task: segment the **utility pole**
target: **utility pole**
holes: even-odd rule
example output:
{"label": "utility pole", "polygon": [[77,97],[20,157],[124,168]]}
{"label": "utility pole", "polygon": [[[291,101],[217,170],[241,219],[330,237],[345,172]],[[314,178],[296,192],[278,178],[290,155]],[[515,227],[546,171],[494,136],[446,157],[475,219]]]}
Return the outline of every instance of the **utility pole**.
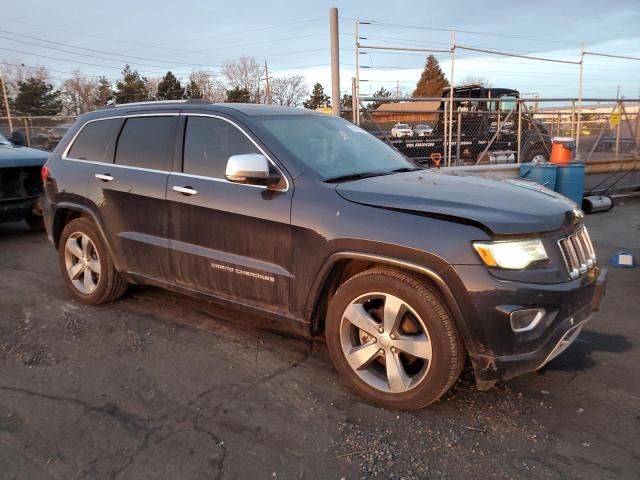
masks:
{"label": "utility pole", "polygon": [[585,46],[582,42],[580,51],[579,74],[578,97],[578,114],[577,119],[576,140],[576,156],[578,160],[580,158],[579,149],[580,144],[581,126],[582,108],[583,86],[583,70],[584,64]]}
{"label": "utility pole", "polygon": [[7,114],[8,121],[9,125],[10,135],[13,130],[12,117],[11,119],[10,107],[7,94],[6,85],[4,79],[4,73],[3,69],[0,69],[0,82],[2,87],[3,93],[4,102]]}
{"label": "utility pole", "polygon": [[334,6],[330,11],[331,65],[332,92],[331,96],[332,106],[332,114],[335,116],[340,116],[340,79],[339,44],[339,36],[338,13],[338,9]]}
{"label": "utility pole", "polygon": [[358,124],[357,113],[358,109],[357,94],[357,87],[356,78],[352,76],[352,120],[354,124]]}
{"label": "utility pole", "polygon": [[354,25],[355,37],[355,90],[354,94],[355,114],[355,121],[356,125],[360,126],[360,114],[359,91],[360,87],[359,68],[359,57],[360,53],[359,36],[359,22],[360,21],[356,20]]}
{"label": "utility pole", "polygon": [[396,92],[396,96],[397,98],[400,97],[400,91],[399,80],[397,80]]}
{"label": "utility pole", "polygon": [[266,86],[266,90],[265,97],[266,103],[270,104],[272,103],[271,90],[269,80],[269,74],[268,69],[267,62],[265,59],[265,72]]}

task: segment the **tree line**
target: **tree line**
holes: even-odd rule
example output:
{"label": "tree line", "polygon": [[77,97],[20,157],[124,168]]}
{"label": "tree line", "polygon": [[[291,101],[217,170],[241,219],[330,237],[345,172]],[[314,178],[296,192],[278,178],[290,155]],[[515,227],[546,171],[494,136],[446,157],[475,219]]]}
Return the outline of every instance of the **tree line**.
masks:
{"label": "tree line", "polygon": [[[202,99],[213,102],[264,103],[286,106],[302,106],[312,109],[331,106],[330,98],[320,83],[316,83],[309,93],[303,76],[299,75],[269,77],[268,67],[260,65],[253,57],[241,57],[237,60],[225,64],[221,72],[198,70],[191,72],[187,80],[181,81],[170,71],[158,78],[146,77],[127,64],[123,69],[120,77],[114,83],[104,76],[88,78],[77,69],[56,88],[52,84],[49,73],[45,67],[20,67],[7,71],[5,85],[9,99],[10,108],[15,115],[34,116],[77,115],[100,108],[111,103],[121,104],[154,100]],[[424,69],[411,96],[416,97],[438,97],[449,84],[436,58],[431,54],[426,60]],[[383,87],[372,95],[380,99],[369,103],[369,108],[376,108],[392,95],[391,91]],[[341,99],[341,110],[352,110],[352,95],[344,94]],[[408,92],[403,89],[400,96],[408,96]],[[7,110],[2,103],[2,114]]]}

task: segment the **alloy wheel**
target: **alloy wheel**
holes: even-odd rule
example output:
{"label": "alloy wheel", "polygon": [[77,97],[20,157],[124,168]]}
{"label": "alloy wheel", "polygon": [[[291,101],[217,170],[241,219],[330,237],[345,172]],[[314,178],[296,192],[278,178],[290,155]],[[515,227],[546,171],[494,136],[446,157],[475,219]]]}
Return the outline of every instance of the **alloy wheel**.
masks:
{"label": "alloy wheel", "polygon": [[66,272],[72,284],[80,293],[87,294],[91,294],[97,287],[99,282],[101,270],[100,263],[100,259],[95,247],[89,236],[81,232],[74,232],[68,238],[65,245],[65,264]]}
{"label": "alloy wheel", "polygon": [[372,292],[362,295],[351,302],[344,311],[340,326],[340,340],[343,353],[350,367],[362,380],[375,389],[394,394],[407,392],[420,384],[426,377],[431,365],[432,351],[432,343],[424,323],[417,313],[405,302],[392,294]]}

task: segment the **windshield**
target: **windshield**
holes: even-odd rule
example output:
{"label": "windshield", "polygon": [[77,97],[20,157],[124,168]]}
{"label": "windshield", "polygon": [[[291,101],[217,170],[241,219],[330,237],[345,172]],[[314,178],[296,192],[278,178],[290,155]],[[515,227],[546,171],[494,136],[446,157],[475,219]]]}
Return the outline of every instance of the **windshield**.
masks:
{"label": "windshield", "polygon": [[398,152],[362,129],[340,118],[328,116],[313,115],[287,116],[256,117],[256,119],[267,131],[279,145],[288,151],[296,160],[312,169],[325,180],[348,175],[368,173],[382,173],[405,168],[416,168],[413,164]]}
{"label": "windshield", "polygon": [[396,124],[396,127],[399,128],[404,128],[406,129],[410,127],[406,124]]}

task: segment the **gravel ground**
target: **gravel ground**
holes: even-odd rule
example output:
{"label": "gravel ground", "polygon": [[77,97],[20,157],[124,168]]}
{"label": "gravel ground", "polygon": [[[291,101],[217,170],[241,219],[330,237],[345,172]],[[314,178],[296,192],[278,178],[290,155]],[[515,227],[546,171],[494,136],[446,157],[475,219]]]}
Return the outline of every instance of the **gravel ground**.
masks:
{"label": "gravel ground", "polygon": [[[477,392],[468,370],[441,402],[412,414],[378,409],[358,399],[341,383],[330,363],[322,342],[308,342],[260,330],[263,320],[153,288],[136,288],[118,302],[91,308],[73,301],[63,286],[53,249],[42,234],[33,233],[21,224],[0,224],[0,479],[223,479],[495,478],[594,479],[640,477],[640,356],[635,346],[640,340],[639,316],[640,269],[610,269],[608,291],[602,308],[572,347],[542,370],[502,384],[486,392]],[[602,260],[621,249],[640,255],[640,197],[621,199],[613,211],[586,219]]]}

